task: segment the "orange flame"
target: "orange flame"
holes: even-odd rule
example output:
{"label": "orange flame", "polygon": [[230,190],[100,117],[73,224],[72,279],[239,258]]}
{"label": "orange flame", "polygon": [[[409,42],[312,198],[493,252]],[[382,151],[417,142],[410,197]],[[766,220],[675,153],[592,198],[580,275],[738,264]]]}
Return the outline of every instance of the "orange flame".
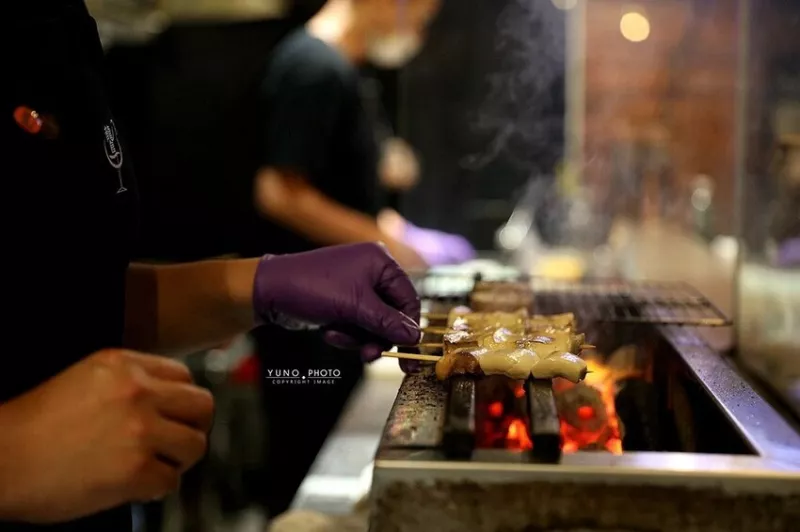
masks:
{"label": "orange flame", "polygon": [[[623,453],[620,426],[616,411],[615,398],[615,385],[617,378],[611,370],[594,359],[586,360],[588,370],[592,373],[587,374],[584,384],[592,387],[599,391],[606,413],[606,424],[597,430],[591,431],[574,427],[562,420],[561,425],[562,437],[564,441],[562,449],[564,453],[576,452],[582,449],[603,448],[614,454],[619,455]],[[585,405],[578,408],[577,414],[580,419],[588,421],[594,418],[598,414],[593,407]],[[563,390],[574,385],[565,381],[558,386]]]}
{"label": "orange flame", "polygon": [[516,418],[510,422],[506,436],[506,445],[508,449],[528,450],[533,448],[533,444],[528,434],[527,428],[523,420]]}

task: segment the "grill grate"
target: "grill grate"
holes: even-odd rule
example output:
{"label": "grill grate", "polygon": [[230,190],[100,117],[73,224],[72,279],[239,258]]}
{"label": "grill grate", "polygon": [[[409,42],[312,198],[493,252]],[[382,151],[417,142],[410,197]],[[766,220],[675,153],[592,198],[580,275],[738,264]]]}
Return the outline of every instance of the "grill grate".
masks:
{"label": "grill grate", "polygon": [[[724,314],[697,290],[688,284],[676,282],[630,281],[593,279],[576,282],[558,281],[532,277],[528,279],[535,295],[536,312],[545,314],[564,312],[573,312],[585,320],[603,322],[714,327],[730,326],[731,322]],[[452,302],[457,304],[466,300],[476,278],[471,276],[430,273],[413,279],[422,300],[446,303]],[[524,276],[515,280],[525,280]]]}

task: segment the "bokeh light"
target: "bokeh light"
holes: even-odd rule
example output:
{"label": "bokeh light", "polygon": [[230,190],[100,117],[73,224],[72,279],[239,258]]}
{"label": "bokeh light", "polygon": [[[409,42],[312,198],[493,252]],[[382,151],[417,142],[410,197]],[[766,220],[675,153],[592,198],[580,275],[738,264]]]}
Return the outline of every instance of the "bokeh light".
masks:
{"label": "bokeh light", "polygon": [[649,37],[651,29],[650,23],[646,16],[637,12],[627,12],[621,17],[620,24],[620,30],[624,38],[632,42],[640,42],[644,41]]}

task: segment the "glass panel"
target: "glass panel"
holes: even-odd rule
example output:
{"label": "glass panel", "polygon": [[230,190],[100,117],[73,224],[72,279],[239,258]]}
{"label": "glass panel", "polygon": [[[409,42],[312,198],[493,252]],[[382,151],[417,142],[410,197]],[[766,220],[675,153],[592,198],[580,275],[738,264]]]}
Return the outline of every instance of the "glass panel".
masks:
{"label": "glass panel", "polygon": [[446,2],[423,53],[401,73],[400,132],[417,148],[423,163],[423,180],[403,205],[408,217],[422,224],[467,234],[479,248],[498,251],[526,270],[539,275],[576,278],[587,274],[690,281],[730,313],[735,253],[734,214],[737,73],[740,61],[739,3],[704,0],[664,0],[657,2],[621,0],[466,0]]}
{"label": "glass panel", "polygon": [[741,198],[742,241],[741,266],[738,282],[738,339],[742,361],[775,386],[800,413],[800,269],[800,60],[800,2],[771,0],[751,3],[748,21],[748,59],[742,82],[747,88],[742,117],[743,160]]}
{"label": "glass panel", "polygon": [[731,348],[737,336],[742,360],[800,404],[800,239],[800,1],[664,0],[653,2],[622,0],[464,0],[446,2],[422,54],[400,74],[399,133],[409,139],[422,158],[423,180],[402,205],[408,217],[421,224],[467,234],[479,248],[497,252],[529,272],[557,277],[576,277],[589,274],[690,282],[738,322],[738,334],[713,339],[715,348]]}

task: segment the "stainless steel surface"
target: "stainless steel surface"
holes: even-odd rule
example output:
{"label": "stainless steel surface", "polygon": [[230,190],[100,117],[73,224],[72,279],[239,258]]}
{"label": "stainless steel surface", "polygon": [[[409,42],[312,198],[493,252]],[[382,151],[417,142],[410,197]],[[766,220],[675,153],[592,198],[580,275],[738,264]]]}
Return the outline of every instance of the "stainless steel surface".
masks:
{"label": "stainless steel surface", "polygon": [[373,495],[391,482],[432,482],[438,479],[457,480],[491,483],[528,480],[577,483],[629,484],[722,487],[727,491],[741,493],[800,494],[800,468],[797,463],[755,456],[741,456],[659,452],[653,453],[631,452],[619,456],[607,453],[580,452],[563,456],[561,463],[557,465],[529,463],[523,453],[499,450],[481,450],[475,452],[471,462],[455,462],[443,460],[441,454],[435,451],[381,450],[376,458],[373,482]]}
{"label": "stainless steel surface", "polygon": [[387,416],[393,405],[402,376],[396,361],[380,360],[367,369],[365,381],[356,392],[333,433],[329,437],[299,489],[292,505],[292,510],[306,510],[341,515],[350,513],[357,502],[368,493],[371,482],[373,459],[386,423]]}
{"label": "stainless steel surface", "polygon": [[782,457],[800,466],[800,432],[773,408],[764,398],[757,394],[748,382],[728,360],[708,346],[692,328],[686,329],[674,327],[662,327],[661,331],[664,336],[675,348],[676,352],[699,380],[716,403],[758,454],[764,457]]}

